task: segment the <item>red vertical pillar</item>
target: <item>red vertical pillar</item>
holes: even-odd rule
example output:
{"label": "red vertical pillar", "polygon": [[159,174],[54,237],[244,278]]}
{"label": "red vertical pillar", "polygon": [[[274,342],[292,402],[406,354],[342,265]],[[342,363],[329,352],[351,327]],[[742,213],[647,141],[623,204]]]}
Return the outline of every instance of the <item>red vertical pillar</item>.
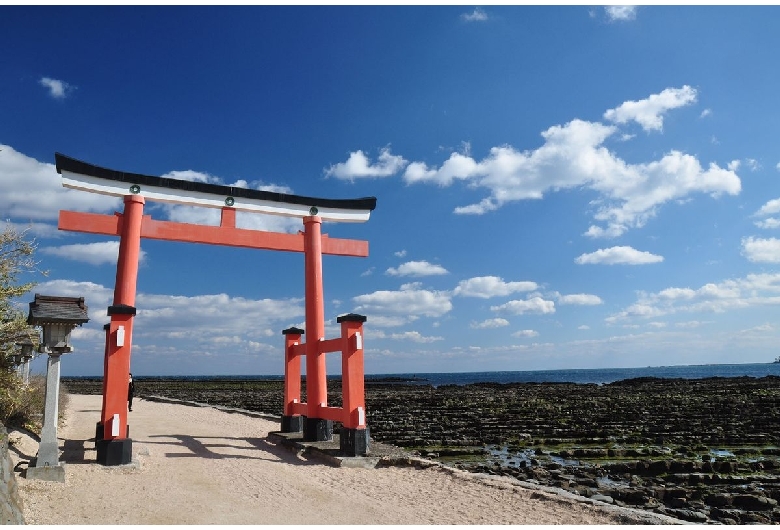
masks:
{"label": "red vertical pillar", "polygon": [[110,324],[106,324],[103,329],[105,333],[104,356],[102,387],[102,401],[100,421],[97,422],[96,427],[96,432],[95,441],[96,443],[104,438],[103,422],[103,418],[106,408],[106,385],[108,361],[108,353],[110,333]]}
{"label": "red vertical pillar", "polygon": [[321,218],[315,215],[304,217],[305,301],[305,317],[307,338],[306,343],[306,378],[307,414],[304,424],[304,441],[325,441],[332,439],[332,420],[320,419],[318,409],[327,405],[327,387],[325,354],[320,352],[320,341],[324,339],[324,310],[322,268],[321,227]]}
{"label": "red vertical pillar", "polygon": [[366,421],[364,373],[363,332],[363,324],[366,320],[365,316],[354,314],[347,314],[337,318],[337,322],[341,324],[342,354],[342,387],[344,416],[340,433],[340,448],[342,453],[351,456],[364,456],[368,454],[369,446],[369,432]]}
{"label": "red vertical pillar", "polygon": [[101,418],[103,425],[103,439],[98,441],[96,445],[98,462],[105,465],[115,465],[131,463],[132,457],[132,441],[129,437],[127,401],[130,365],[133,321],[136,312],[135,301],[144,199],[141,195],[129,195],[124,198],[124,205],[113,305],[107,309],[111,320],[108,331],[104,381],[104,405]]}
{"label": "red vertical pillar", "polygon": [[302,335],[305,331],[298,328],[292,327],[282,331],[285,336],[285,363],[284,386],[284,396],[283,413],[281,423],[281,432],[286,433],[301,432],[303,424],[301,416],[293,411],[293,403],[301,403],[301,356],[294,351],[294,347],[299,344]]}

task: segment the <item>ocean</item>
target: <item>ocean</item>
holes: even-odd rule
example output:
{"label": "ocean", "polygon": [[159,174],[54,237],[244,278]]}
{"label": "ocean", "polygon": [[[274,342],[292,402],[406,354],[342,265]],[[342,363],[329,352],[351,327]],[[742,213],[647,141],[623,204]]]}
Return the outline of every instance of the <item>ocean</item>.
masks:
{"label": "ocean", "polygon": [[434,386],[451,385],[462,385],[476,383],[578,383],[606,384],[621,380],[645,377],[676,379],[700,379],[714,377],[762,377],[771,375],[780,377],[780,363],[759,363],[755,364],[727,364],[643,367],[639,368],[576,369],[562,370],[516,371],[449,373],[433,373],[366,375],[366,381],[380,377],[407,379]]}
{"label": "ocean", "polygon": [[[559,383],[606,384],[621,380],[645,377],[688,379],[700,379],[714,377],[762,377],[771,375],[780,377],[780,363],[758,363],[754,364],[725,364],[665,366],[630,368],[573,369],[565,370],[507,371],[446,373],[417,373],[367,374],[364,379],[368,385],[373,381],[410,384],[431,385],[435,387],[446,385],[463,385],[477,383]],[[282,375],[223,375],[216,376],[136,376],[137,381],[149,377],[178,380],[284,380]]]}

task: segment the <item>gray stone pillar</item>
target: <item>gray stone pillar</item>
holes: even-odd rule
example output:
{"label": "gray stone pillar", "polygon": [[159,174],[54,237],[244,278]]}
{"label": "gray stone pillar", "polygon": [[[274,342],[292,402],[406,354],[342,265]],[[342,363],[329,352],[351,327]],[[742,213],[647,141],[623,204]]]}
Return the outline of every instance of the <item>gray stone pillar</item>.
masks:
{"label": "gray stone pillar", "polygon": [[23,365],[23,381],[25,385],[29,385],[30,366],[31,358],[27,357],[25,357]]}
{"label": "gray stone pillar", "polygon": [[27,468],[27,478],[34,479],[65,482],[64,468],[59,462],[59,446],[57,434],[59,390],[60,382],[60,352],[50,352],[48,357],[46,384],[44,418],[39,448],[34,467]]}

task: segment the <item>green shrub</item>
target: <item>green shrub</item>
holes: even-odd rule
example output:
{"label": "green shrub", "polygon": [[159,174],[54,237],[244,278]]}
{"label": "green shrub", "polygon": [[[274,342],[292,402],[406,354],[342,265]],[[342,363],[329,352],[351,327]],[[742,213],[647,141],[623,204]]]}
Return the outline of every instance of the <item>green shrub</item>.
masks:
{"label": "green shrub", "polygon": [[[17,375],[12,373],[1,373],[0,378],[0,422],[8,427],[20,427],[40,435],[42,426],[45,403],[45,394],[46,378],[42,375],[35,375],[30,377],[29,385],[25,385]],[[62,420],[69,402],[69,394],[66,388],[61,385],[59,395],[59,420]]]}
{"label": "green shrub", "polygon": [[34,385],[32,379],[30,385],[25,386],[16,374],[5,371],[0,371],[0,422],[9,427],[21,427],[34,432],[40,433],[45,391],[44,385]]}

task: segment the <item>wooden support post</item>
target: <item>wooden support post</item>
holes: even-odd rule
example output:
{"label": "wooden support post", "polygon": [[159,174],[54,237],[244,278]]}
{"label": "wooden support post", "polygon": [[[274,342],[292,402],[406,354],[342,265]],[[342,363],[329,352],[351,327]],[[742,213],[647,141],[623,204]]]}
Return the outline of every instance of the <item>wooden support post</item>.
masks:
{"label": "wooden support post", "polygon": [[104,429],[103,418],[106,408],[106,385],[108,369],[109,344],[110,336],[110,323],[104,325],[105,338],[104,351],[103,376],[102,381],[102,402],[100,418],[96,425],[95,444],[104,439]]}
{"label": "wooden support post", "polygon": [[364,456],[368,454],[369,448],[369,430],[367,426],[366,416],[364,376],[363,324],[366,320],[365,316],[354,314],[347,314],[337,318],[337,322],[341,324],[342,356],[342,385],[343,417],[340,438],[340,448],[342,453],[351,456]]}
{"label": "wooden support post", "polygon": [[103,427],[103,439],[96,444],[98,462],[105,465],[117,465],[130,463],[132,459],[132,441],[129,437],[128,414],[127,402],[132,340],[132,330],[134,317],[136,312],[135,305],[144,198],[138,195],[127,195],[124,199],[125,207],[121,222],[121,232],[114,298],[114,304],[107,309],[111,320],[108,332],[105,372],[104,405],[101,415]]}
{"label": "wooden support post", "polygon": [[324,311],[322,265],[321,218],[313,215],[304,218],[305,300],[305,317],[307,338],[306,343],[306,377],[307,415],[304,424],[304,441],[327,441],[332,439],[333,425],[332,420],[324,419],[317,409],[327,407],[326,355],[320,351],[319,342],[324,339]]}
{"label": "wooden support post", "polygon": [[283,414],[281,424],[281,433],[299,432],[303,431],[303,417],[295,411],[295,405],[301,403],[301,356],[296,350],[295,346],[299,345],[304,330],[292,327],[282,331],[285,336],[285,361]]}

